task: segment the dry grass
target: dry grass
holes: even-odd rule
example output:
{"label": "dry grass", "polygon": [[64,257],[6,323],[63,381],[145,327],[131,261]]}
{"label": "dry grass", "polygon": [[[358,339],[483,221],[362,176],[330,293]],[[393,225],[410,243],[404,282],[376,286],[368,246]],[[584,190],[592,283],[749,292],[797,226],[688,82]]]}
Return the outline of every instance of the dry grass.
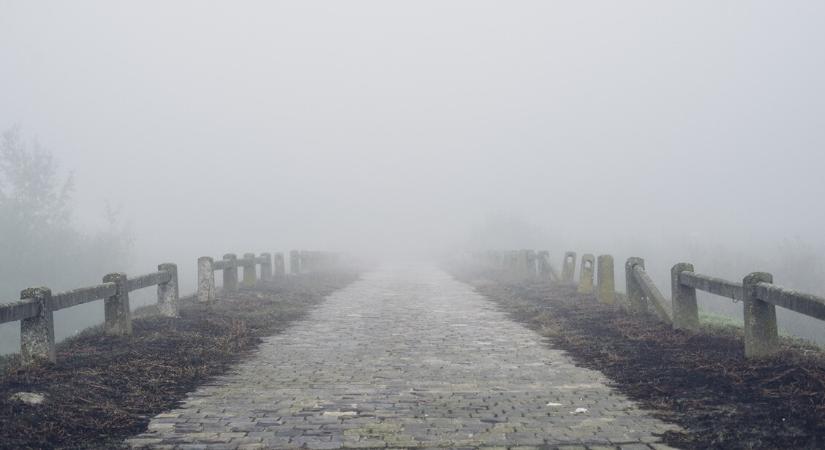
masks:
{"label": "dry grass", "polygon": [[[254,289],[240,291],[211,305],[203,305],[190,302],[183,304],[179,320],[139,313],[133,323],[134,335],[127,338],[114,338],[101,334],[99,329],[92,329],[58,345],[58,363],[25,369],[9,364],[0,379],[0,448],[108,448],[119,446],[123,438],[144,431],[150,418],[156,414],[174,407],[190,391],[210,377],[223,373],[234,362],[256,347],[262,337],[280,332],[323,300],[324,296],[354,280],[355,274],[326,274],[291,278]],[[35,392],[45,394],[47,400],[41,405],[28,405],[8,398],[16,392]]]}
{"label": "dry grass", "polygon": [[483,294],[499,303],[513,317],[546,336],[553,346],[568,351],[579,365],[599,370],[609,377],[620,391],[657,412],[657,416],[683,426],[687,433],[671,433],[665,436],[667,443],[682,448],[825,448],[825,363],[821,349],[783,338],[781,353],[770,359],[751,361],[745,359],[741,329],[709,326],[699,333],[675,331],[652,316],[632,316],[615,307],[599,304],[593,296],[578,295],[572,288],[547,283],[499,280],[474,282],[482,277],[478,274],[459,274]]}

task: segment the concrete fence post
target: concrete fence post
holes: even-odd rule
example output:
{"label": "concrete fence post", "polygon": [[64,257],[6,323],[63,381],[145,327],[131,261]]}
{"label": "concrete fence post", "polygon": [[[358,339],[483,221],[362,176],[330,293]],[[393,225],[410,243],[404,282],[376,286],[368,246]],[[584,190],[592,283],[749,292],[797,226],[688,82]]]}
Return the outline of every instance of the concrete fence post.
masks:
{"label": "concrete fence post", "polygon": [[537,256],[538,264],[537,262],[539,276],[545,279],[549,279],[555,282],[559,282],[560,278],[558,274],[554,269],[550,261],[550,255],[548,250],[538,252]]}
{"label": "concrete fence post", "polygon": [[285,275],[285,262],[283,253],[275,253],[274,258],[274,275],[280,277]]}
{"label": "concrete fence post", "polygon": [[694,265],[687,263],[676,263],[671,270],[672,305],[673,319],[673,325],[674,329],[680,329],[695,330],[699,328],[698,306],[695,288],[683,285],[680,281],[680,274],[685,271],[694,272]]}
{"label": "concrete fence post", "polygon": [[292,250],[289,255],[290,273],[295,275],[301,272],[299,252],[296,250]]}
{"label": "concrete fence post", "polygon": [[264,259],[260,266],[260,279],[263,281],[270,281],[273,277],[272,255],[269,253],[262,253],[260,257]]}
{"label": "concrete fence post", "polygon": [[759,283],[772,283],[773,277],[770,273],[756,272],[748,275],[743,279],[744,309],[745,355],[748,358],[756,358],[770,355],[778,351],[778,333],[775,306],[759,299],[756,294],[756,288]]}
{"label": "concrete fence post", "polygon": [[179,289],[177,265],[172,263],[165,263],[158,266],[158,271],[164,271],[170,274],[170,280],[165,283],[161,283],[157,285],[158,305],[161,314],[168,317],[179,317]]}
{"label": "concrete fence post", "polygon": [[586,254],[581,257],[580,280],[577,291],[582,294],[592,294],[594,290],[594,281],[595,259],[593,254]]}
{"label": "concrete fence post", "polygon": [[105,316],[104,329],[107,334],[124,336],[132,334],[131,314],[129,300],[128,281],[125,273],[112,273],[104,276],[103,283],[114,283],[116,286],[116,293],[112,296],[104,299],[104,304]]}
{"label": "concrete fence post", "polygon": [[197,267],[198,265],[197,280],[197,297],[198,301],[204,303],[212,302],[216,299],[215,291],[214,262],[213,258],[207,256],[198,258]]}
{"label": "concrete fence post", "polygon": [[526,276],[530,278],[535,278],[537,275],[537,269],[536,265],[537,261],[537,258],[535,250],[525,250],[525,262]]}
{"label": "concrete fence post", "polygon": [[520,278],[525,277],[527,272],[527,250],[517,250],[515,258],[515,275]]}
{"label": "concrete fence post", "polygon": [[597,295],[599,302],[606,304],[615,304],[615,286],[614,263],[613,257],[610,255],[599,255],[597,259]]}
{"label": "concrete fence post", "polygon": [[516,272],[517,272],[518,256],[516,251],[509,251],[507,254],[507,270],[508,276],[515,276]]}
{"label": "concrete fence post", "polygon": [[646,312],[647,308],[647,304],[645,296],[634,275],[634,267],[638,266],[644,269],[644,259],[636,257],[632,257],[627,260],[625,268],[626,278],[626,285],[628,308],[631,312],[636,313]]}
{"label": "concrete fence post", "polygon": [[315,269],[314,260],[311,255],[309,251],[300,251],[298,254],[299,265],[298,263],[300,273],[306,273],[313,272]]}
{"label": "concrete fence post", "polygon": [[238,285],[238,273],[237,256],[234,254],[224,254],[223,259],[229,263],[229,266],[223,270],[223,290],[228,291],[233,291],[237,289]]}
{"label": "concrete fence post", "polygon": [[569,251],[565,253],[563,262],[561,278],[563,283],[572,283],[574,280],[575,272],[576,256],[576,252]]}
{"label": "concrete fence post", "polygon": [[549,262],[549,251],[543,250],[537,253],[537,267],[539,278],[546,279],[551,277],[550,273]]}
{"label": "concrete fence post", "polygon": [[252,253],[245,253],[243,257],[243,279],[242,283],[245,288],[254,287],[256,283],[257,279],[256,270],[255,255]]}
{"label": "concrete fence post", "polygon": [[30,300],[38,304],[39,311],[37,316],[23,319],[20,322],[21,358],[22,364],[26,366],[35,364],[39,362],[56,362],[53,313],[51,309],[51,292],[49,288],[43,287],[25,289],[21,293],[21,300]]}

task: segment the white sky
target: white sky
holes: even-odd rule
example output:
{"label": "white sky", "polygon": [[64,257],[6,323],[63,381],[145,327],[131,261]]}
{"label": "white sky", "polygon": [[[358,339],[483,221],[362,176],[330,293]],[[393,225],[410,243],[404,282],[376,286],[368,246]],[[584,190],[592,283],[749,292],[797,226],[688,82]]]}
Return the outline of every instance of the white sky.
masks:
{"label": "white sky", "polygon": [[97,225],[105,200],[122,205],[135,230],[142,261],[149,262],[230,251],[270,251],[295,247],[410,251],[434,248],[457,240],[492,213],[522,217],[567,242],[606,245],[612,241],[694,237],[711,241],[775,241],[796,236],[819,245],[823,242],[825,181],[825,1],[641,1],[189,2],[111,1],[41,2],[0,0],[0,130],[19,123],[27,135],[36,135],[76,177],[77,221]]}

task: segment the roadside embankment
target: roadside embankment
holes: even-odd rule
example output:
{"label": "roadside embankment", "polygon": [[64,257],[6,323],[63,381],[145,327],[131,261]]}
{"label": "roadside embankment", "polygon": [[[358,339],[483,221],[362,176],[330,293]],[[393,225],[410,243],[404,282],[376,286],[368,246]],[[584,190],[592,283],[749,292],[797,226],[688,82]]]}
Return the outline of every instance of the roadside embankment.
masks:
{"label": "roadside embankment", "polygon": [[179,319],[153,315],[151,310],[136,311],[132,337],[114,337],[103,334],[100,328],[90,329],[57,345],[57,363],[27,368],[19,368],[11,358],[0,375],[0,448],[109,448],[119,446],[123,438],[144,431],[151,417],[175,406],[190,391],[210,378],[223,373],[257,346],[261,337],[277,334],[301,318],[329,294],[357,279],[356,273],[317,273],[276,279],[252,289],[243,289],[219,296],[216,302],[208,304],[186,301],[182,303]]}
{"label": "roadside embankment", "polygon": [[742,331],[733,327],[705,326],[698,332],[674,330],[651,315],[630,315],[619,307],[597,303],[595,296],[578,294],[575,288],[536,280],[508,280],[489,273],[457,273],[458,278],[472,285],[482,294],[494,301],[513,318],[545,336],[552,347],[567,350],[579,365],[599,370],[613,380],[615,387],[647,408],[658,411],[659,418],[681,425],[688,433],[670,433],[664,437],[667,444],[682,448],[823,448],[825,444],[825,356],[819,348],[786,338],[781,339],[782,352],[768,359],[748,360],[744,357]]}

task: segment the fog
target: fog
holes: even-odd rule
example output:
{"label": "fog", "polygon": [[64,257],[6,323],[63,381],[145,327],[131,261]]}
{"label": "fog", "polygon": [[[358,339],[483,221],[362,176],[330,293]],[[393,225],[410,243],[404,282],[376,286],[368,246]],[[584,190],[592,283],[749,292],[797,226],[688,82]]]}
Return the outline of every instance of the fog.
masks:
{"label": "fog", "polygon": [[[303,248],[343,251],[383,258],[426,258],[481,248],[548,248],[558,265],[564,250],[644,257],[664,292],[670,265],[683,259],[695,263],[698,271],[737,279],[754,270],[772,270],[777,284],[825,294],[825,176],[824,2],[643,1],[259,2],[33,2],[4,0],[0,5],[0,131],[18,126],[26,140],[35,139],[58,160],[61,175],[73,173],[72,222],[89,233],[106,226],[105,204],[118,208],[133,240],[133,256],[122,270],[143,274],[166,260],[180,264],[184,290],[191,290],[197,256]],[[27,286],[2,286],[6,298]]]}

